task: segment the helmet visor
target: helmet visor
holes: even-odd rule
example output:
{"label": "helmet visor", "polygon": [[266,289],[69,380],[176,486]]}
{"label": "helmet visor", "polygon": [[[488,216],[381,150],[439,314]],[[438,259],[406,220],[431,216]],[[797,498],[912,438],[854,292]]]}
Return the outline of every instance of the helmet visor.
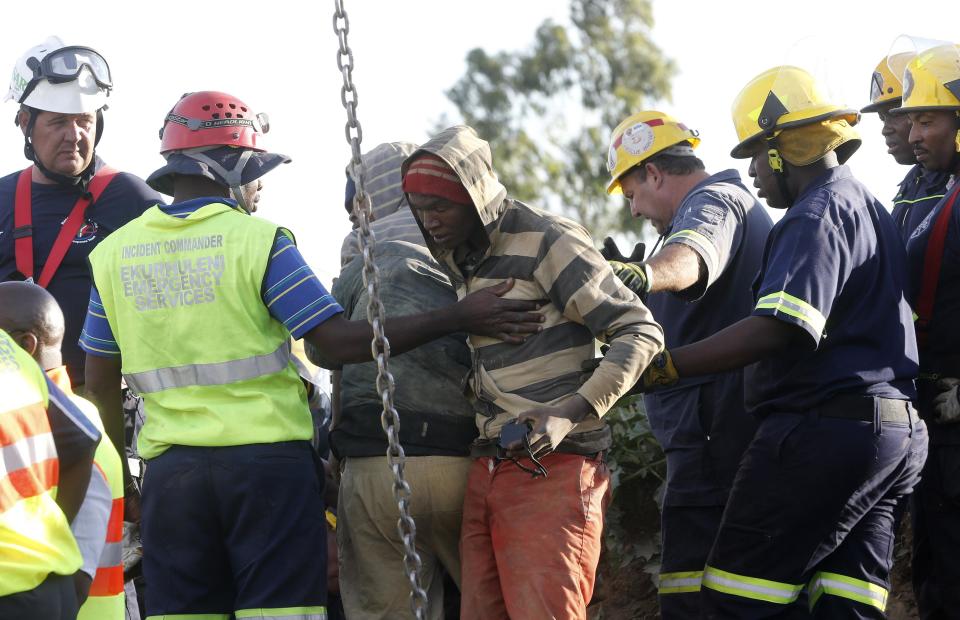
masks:
{"label": "helmet visor", "polygon": [[902,34],[895,38],[890,47],[887,57],[887,65],[891,73],[902,82],[907,65],[914,57],[931,49],[949,44],[948,41]]}
{"label": "helmet visor", "polygon": [[55,51],[44,57],[40,63],[39,74],[35,78],[46,79],[52,83],[60,83],[67,82],[77,79],[83,68],[87,68],[97,83],[101,88],[110,89],[113,85],[111,73],[107,62],[102,55],[90,48],[81,46],[69,46]]}
{"label": "helmet visor", "polygon": [[899,69],[903,88],[902,106],[893,110],[894,114],[927,109],[957,109],[960,98],[960,48],[949,42],[905,35],[901,35],[894,42],[891,49],[907,61],[895,66],[892,54],[888,63],[892,72]]}

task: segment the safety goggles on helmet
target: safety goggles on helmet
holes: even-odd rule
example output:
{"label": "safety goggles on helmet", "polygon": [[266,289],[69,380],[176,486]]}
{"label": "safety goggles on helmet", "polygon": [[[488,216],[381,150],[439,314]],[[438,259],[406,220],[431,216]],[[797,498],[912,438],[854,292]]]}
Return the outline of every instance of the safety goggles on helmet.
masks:
{"label": "safety goggles on helmet", "polygon": [[39,82],[45,80],[53,84],[66,83],[77,79],[84,68],[88,70],[99,87],[108,91],[113,87],[112,76],[107,62],[103,56],[91,48],[83,46],[68,46],[49,53],[41,59],[29,58],[26,65],[33,71],[33,77],[18,100],[18,103],[23,103]]}

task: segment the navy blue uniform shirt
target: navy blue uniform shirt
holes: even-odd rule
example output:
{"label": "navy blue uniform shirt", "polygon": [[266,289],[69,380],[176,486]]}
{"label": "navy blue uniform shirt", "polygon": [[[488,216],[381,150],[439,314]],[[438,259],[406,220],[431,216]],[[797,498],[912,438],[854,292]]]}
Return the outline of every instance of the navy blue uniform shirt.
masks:
{"label": "navy blue uniform shirt", "polygon": [[757,364],[755,378],[746,389],[748,407],[760,414],[782,411],[803,411],[825,403],[838,394],[864,395],[896,399],[915,399],[914,381],[918,372],[917,351],[911,311],[906,299],[907,273],[904,246],[891,216],[845,166],[837,166],[809,185],[774,227],[766,245],[762,269],[755,285],[757,302],[753,315],[773,317],[799,327],[807,333],[804,345],[780,353]]}
{"label": "navy blue uniform shirt", "polygon": [[[682,295],[666,292],[652,293],[646,304],[664,330],[666,347],[670,349],[703,339],[750,315],[755,305],[751,286],[759,270],[765,241],[773,225],[770,217],[745,186],[736,170],[726,170],[710,176],[693,188],[684,198],[665,233],[665,246],[680,244],[687,246],[699,256],[705,266],[706,286]],[[754,433],[756,422],[744,409],[744,376],[750,372],[739,369],[728,373],[683,379],[674,387],[645,394],[644,401],[653,432],[663,447],[668,460],[665,505],[721,505],[725,502],[741,456]]]}
{"label": "navy blue uniform shirt", "polygon": [[905,244],[912,233],[944,196],[946,184],[950,176],[946,173],[927,171],[920,164],[913,166],[900,184],[898,192],[894,199],[892,215]]}
{"label": "navy blue uniform shirt", "polygon": [[[928,327],[928,342],[920,361],[925,372],[945,374],[956,378],[960,369],[960,293],[960,197],[949,220],[931,321]],[[907,243],[911,281],[910,290],[910,302],[916,305],[921,288],[926,250],[936,221],[949,198],[949,193],[931,211],[912,234]]]}
{"label": "navy blue uniform shirt", "polygon": [[[77,344],[86,314],[92,279],[86,259],[95,246],[112,232],[138,216],[149,207],[162,202],[161,197],[136,176],[121,172],[111,181],[98,200],[87,208],[84,221],[47,289],[61,306],[65,319],[65,333],[62,347],[63,359],[73,385],[83,384],[85,355]],[[72,210],[79,196],[79,189],[53,184],[40,184],[33,182],[32,187],[32,211],[34,262],[34,279],[38,278],[64,221]],[[13,232],[15,196],[16,186],[20,171],[0,178],[0,281],[22,279],[16,268]],[[104,165],[98,156],[96,166],[98,170]]]}

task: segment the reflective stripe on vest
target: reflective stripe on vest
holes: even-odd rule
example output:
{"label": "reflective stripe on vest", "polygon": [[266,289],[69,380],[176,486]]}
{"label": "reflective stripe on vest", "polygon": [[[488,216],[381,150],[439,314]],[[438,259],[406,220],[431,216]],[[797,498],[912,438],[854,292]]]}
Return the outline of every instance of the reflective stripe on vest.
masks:
{"label": "reflective stripe on vest", "polygon": [[[108,519],[104,545],[97,562],[97,568],[86,600],[79,610],[77,620],[124,620],[126,613],[122,560],[123,542],[124,496],[122,468],[119,454],[107,438],[98,445],[94,459],[95,467],[109,488],[111,499],[111,508]],[[102,423],[98,412],[92,403],[72,393],[68,375],[61,371],[54,380],[64,382],[60,389],[69,390],[70,399],[100,427]]]}
{"label": "reflective stripe on vest", "polygon": [[703,586],[724,593],[741,597],[781,604],[789,604],[797,600],[804,584],[797,585],[744,576],[707,566],[703,575]]}
{"label": "reflective stripe on vest", "polygon": [[260,620],[327,620],[327,614],[326,607],[322,606],[311,606],[309,607],[269,608],[237,610],[234,615],[239,620],[254,618]]}
{"label": "reflective stripe on vest", "polygon": [[[51,433],[29,437],[2,448],[5,461],[10,454],[11,466],[15,468],[3,473],[0,483],[0,514],[10,510],[23,499],[41,495],[48,493],[57,486],[59,475],[59,462]],[[31,446],[39,446],[39,450],[31,450]],[[46,415],[42,409],[38,413]],[[14,461],[19,462],[19,466],[14,465]]]}
{"label": "reflective stripe on vest", "polygon": [[882,612],[885,610],[888,596],[888,590],[881,586],[862,580],[838,574],[825,572],[816,572],[810,582],[809,591],[810,600],[809,604],[811,612],[822,595],[830,595],[845,598],[872,606]]}
{"label": "reflective stripe on vest", "polygon": [[196,386],[222,385],[254,378],[279,372],[285,369],[291,360],[290,342],[285,342],[272,353],[248,358],[217,363],[197,364],[157,369],[124,375],[128,387],[140,394],[163,391],[169,389]]}
{"label": "reflective stripe on vest", "polygon": [[690,571],[684,572],[661,573],[659,577],[658,590],[659,594],[673,594],[697,592],[701,591],[701,586],[703,578],[703,571]]}
{"label": "reflective stripe on vest", "polygon": [[[57,454],[51,432],[30,435],[8,445],[0,444],[0,477],[6,478],[32,466],[50,460],[57,460]],[[40,410],[32,413],[44,415],[44,411]]]}
{"label": "reflective stripe on vest", "polygon": [[90,596],[109,596],[123,593],[123,579],[122,558],[123,544],[122,540],[123,530],[123,516],[124,500],[122,496],[113,500],[106,538],[106,542],[99,559],[96,574],[90,589]]}
{"label": "reflective stripe on vest", "polygon": [[32,590],[45,580],[50,573],[70,575],[81,566],[80,553],[66,518],[56,502],[56,489],[59,477],[59,461],[46,409],[50,397],[46,379],[32,358],[15,344],[4,331],[0,331],[0,394],[4,398],[0,411],[0,533],[0,596]]}
{"label": "reflective stripe on vest", "polygon": [[90,588],[88,597],[80,609],[77,620],[124,620],[126,609],[122,560],[123,542],[122,543],[124,502],[121,480],[119,497],[116,497],[116,491],[112,489],[113,498],[106,536],[106,543],[99,558],[96,572]]}
{"label": "reflective stripe on vest", "polygon": [[137,438],[140,455],[149,460],[175,444],[213,447],[309,440],[314,431],[302,381],[290,360],[288,331],[263,303],[262,286],[277,234],[285,234],[275,225],[244,213],[229,205],[213,202],[196,209],[184,218],[173,217],[155,206],[105,239],[90,254],[90,264],[104,310],[122,354],[122,371],[131,388],[143,394],[146,420]]}

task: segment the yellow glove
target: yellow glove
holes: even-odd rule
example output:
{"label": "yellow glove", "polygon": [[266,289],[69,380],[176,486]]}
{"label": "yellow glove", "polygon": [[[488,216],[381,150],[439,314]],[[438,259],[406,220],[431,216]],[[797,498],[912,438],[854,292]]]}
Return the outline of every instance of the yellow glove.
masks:
{"label": "yellow glove", "polygon": [[640,379],[630,391],[631,394],[644,393],[656,388],[665,387],[675,384],[680,378],[669,351],[665,350],[654,357],[650,364],[644,371]]}

